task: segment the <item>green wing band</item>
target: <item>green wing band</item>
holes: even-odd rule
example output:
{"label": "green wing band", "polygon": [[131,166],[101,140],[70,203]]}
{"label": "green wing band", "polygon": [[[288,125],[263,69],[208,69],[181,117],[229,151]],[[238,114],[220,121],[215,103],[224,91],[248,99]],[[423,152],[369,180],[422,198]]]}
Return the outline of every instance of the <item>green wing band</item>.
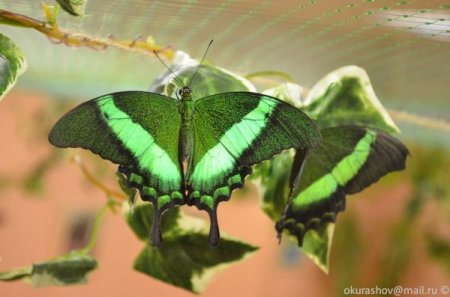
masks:
{"label": "green wing band", "polygon": [[293,199],[292,207],[294,211],[306,206],[319,200],[326,199],[335,192],[339,186],[343,187],[352,179],[356,176],[358,172],[365,163],[369,155],[371,147],[375,141],[376,137],[376,133],[368,129],[366,135],[358,141],[354,149],[340,161],[336,165],[331,171],[331,172],[320,178],[304,190]]}
{"label": "green wing band", "polygon": [[[115,134],[126,150],[130,152],[136,160],[139,167],[144,173],[149,175],[164,182],[160,184],[159,191],[162,193],[169,193],[175,189],[179,189],[181,182],[181,176],[179,170],[176,165],[162,148],[156,144],[154,138],[140,125],[136,123],[125,113],[115,105],[113,96],[108,96],[97,102],[101,112],[107,124]],[[164,171],[160,170],[164,167]]]}
{"label": "green wing band", "polygon": [[200,160],[194,167],[194,171],[190,178],[191,182],[192,188],[197,189],[201,189],[207,193],[213,191],[216,185],[214,182],[216,180],[223,180],[224,177],[236,170],[234,166],[239,165],[239,158],[244,152],[250,148],[263,129],[266,125],[266,119],[270,116],[276,105],[276,101],[266,100],[262,98],[256,108],[252,110],[242,118],[242,120],[230,127],[220,138],[217,144],[206,152]]}
{"label": "green wing band", "polygon": [[[292,194],[292,203],[288,205],[286,212],[277,224],[277,229],[279,233],[285,228],[293,235],[296,236],[301,246],[304,234],[310,229],[316,229],[329,222],[335,221],[337,214],[345,209],[345,196],[362,190],[383,176],[390,172],[404,169],[408,150],[399,140],[383,132],[367,128],[355,126],[340,126],[322,130],[323,141],[321,145],[310,152],[305,160],[303,175],[295,180],[299,183],[291,186],[297,190]],[[291,175],[295,175],[299,172],[292,172]]]}

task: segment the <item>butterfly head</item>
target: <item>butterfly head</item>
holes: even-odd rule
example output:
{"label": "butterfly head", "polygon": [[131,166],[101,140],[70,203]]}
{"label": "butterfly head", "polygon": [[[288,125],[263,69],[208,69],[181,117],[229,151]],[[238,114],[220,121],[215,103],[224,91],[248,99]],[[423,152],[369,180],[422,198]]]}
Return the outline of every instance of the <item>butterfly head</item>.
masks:
{"label": "butterfly head", "polygon": [[192,92],[192,89],[190,87],[186,86],[184,86],[177,91],[177,95],[178,99],[183,100],[181,101],[192,100],[191,96]]}

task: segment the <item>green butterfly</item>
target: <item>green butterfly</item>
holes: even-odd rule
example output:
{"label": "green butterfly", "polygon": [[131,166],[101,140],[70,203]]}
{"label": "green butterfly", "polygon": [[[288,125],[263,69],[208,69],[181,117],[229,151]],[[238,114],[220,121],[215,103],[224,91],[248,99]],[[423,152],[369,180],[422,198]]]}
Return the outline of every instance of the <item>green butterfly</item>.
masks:
{"label": "green butterfly", "polygon": [[390,172],[404,169],[408,150],[401,142],[392,136],[379,130],[360,126],[349,125],[326,128],[321,129],[322,141],[319,146],[309,151],[303,150],[298,150],[294,158],[291,174],[290,187],[291,191],[289,201],[281,218],[276,225],[279,239],[284,228],[296,237],[301,247],[304,235],[309,229],[318,229],[328,223],[336,220],[337,213],[345,209],[345,195],[359,192]]}
{"label": "green butterfly", "polygon": [[251,166],[269,158],[288,148],[307,149],[315,146],[320,140],[320,134],[314,122],[300,110],[276,98],[257,93],[243,92],[223,93],[206,97],[193,101],[190,87],[181,87],[177,93],[178,100],[151,92],[137,91],[122,92],[105,95],[82,104],[63,116],[54,126],[49,136],[49,142],[58,147],[79,147],[87,149],[107,160],[119,165],[119,171],[125,175],[130,186],[138,189],[142,199],[153,203],[155,211],[150,237],[151,243],[155,246],[161,245],[162,241],[160,229],[162,212],[176,205],[189,204],[208,211],[211,221],[209,238],[211,246],[217,246],[220,237],[216,214],[217,205],[221,201],[228,200],[233,189],[243,186],[245,176],[251,173]]}

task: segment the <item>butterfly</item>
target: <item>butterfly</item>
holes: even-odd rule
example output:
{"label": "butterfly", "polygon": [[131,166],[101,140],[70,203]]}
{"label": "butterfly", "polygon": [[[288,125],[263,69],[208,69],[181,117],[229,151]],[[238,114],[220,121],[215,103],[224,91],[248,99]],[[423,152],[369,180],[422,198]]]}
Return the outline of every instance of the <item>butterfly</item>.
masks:
{"label": "butterfly", "polygon": [[410,154],[403,143],[394,137],[377,129],[363,126],[349,125],[321,128],[322,142],[317,147],[311,150],[298,150],[294,158],[291,172],[290,183],[291,193],[283,215],[276,224],[279,240],[284,229],[297,238],[298,244],[302,245],[305,233],[311,229],[317,229],[330,222],[334,222],[339,212],[345,209],[346,195],[359,192],[378,180],[389,172],[401,170],[405,168],[406,157]]}
{"label": "butterfly", "polygon": [[208,212],[210,219],[210,232],[209,237],[210,247],[218,246],[220,235],[217,219],[217,206],[219,202],[228,200],[233,189],[242,187],[246,176],[251,173],[251,166],[268,159],[286,149],[293,148],[304,150],[314,147],[320,142],[320,133],[314,121],[301,111],[289,104],[267,95],[248,92],[238,92],[222,93],[193,100],[191,87],[185,86],[178,90],[176,99],[155,93],[140,91],[119,92],[105,95],[86,102],[71,110],[56,123],[49,134],[49,142],[58,147],[78,147],[90,150],[101,157],[119,165],[119,171],[125,175],[128,185],[139,190],[142,199],[153,203],[154,211],[150,240],[154,246],[160,246],[162,242],[160,227],[163,212],[177,205],[195,205],[199,208]]}

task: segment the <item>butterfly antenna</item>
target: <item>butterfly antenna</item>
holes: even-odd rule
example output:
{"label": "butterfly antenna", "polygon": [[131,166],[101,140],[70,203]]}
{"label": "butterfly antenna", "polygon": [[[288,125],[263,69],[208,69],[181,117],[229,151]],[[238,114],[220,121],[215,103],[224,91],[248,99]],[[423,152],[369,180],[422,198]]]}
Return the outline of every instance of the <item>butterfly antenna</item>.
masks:
{"label": "butterfly antenna", "polygon": [[188,84],[189,87],[190,85],[193,80],[193,79],[196,75],[206,56],[213,42],[213,40],[211,40],[207,47],[203,56],[197,68],[191,78]]}
{"label": "butterfly antenna", "polygon": [[153,52],[155,55],[159,60],[166,68],[169,72],[169,73],[173,75],[173,78],[181,85],[179,86],[183,86],[184,85],[182,81],[178,77],[165,63],[161,58],[156,51],[155,49]]}

